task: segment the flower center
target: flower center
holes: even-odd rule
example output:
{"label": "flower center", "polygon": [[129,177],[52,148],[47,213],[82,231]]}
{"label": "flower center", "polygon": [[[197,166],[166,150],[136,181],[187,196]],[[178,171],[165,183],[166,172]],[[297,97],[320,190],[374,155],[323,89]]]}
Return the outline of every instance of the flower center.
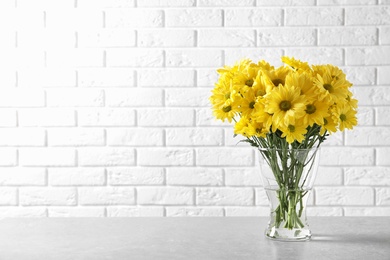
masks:
{"label": "flower center", "polygon": [[225,94],[225,99],[229,99],[231,94],[230,92],[229,92]]}
{"label": "flower center", "polygon": [[295,126],[291,125],[288,125],[288,130],[293,133],[294,131],[295,133]]}
{"label": "flower center", "polygon": [[284,111],[288,111],[291,107],[291,102],[289,101],[283,100],[285,101],[280,102],[279,107],[280,109]]}
{"label": "flower center", "polygon": [[279,86],[279,84],[282,84],[282,86],[284,82],[280,79],[274,79],[273,81],[272,79],[272,84],[273,82],[274,86]]}
{"label": "flower center", "polygon": [[340,114],[340,120],[342,121],[346,121],[347,118],[345,114]]}
{"label": "flower center", "polygon": [[230,111],[231,111],[231,106],[226,106],[228,107],[223,107],[222,111],[223,109],[223,112],[227,112],[226,113]]}
{"label": "flower center", "polygon": [[249,103],[249,108],[254,109],[255,101],[253,101]]}
{"label": "flower center", "polygon": [[307,114],[312,114],[316,111],[316,107],[314,105],[310,104],[306,106],[306,110],[305,110]]}
{"label": "flower center", "polygon": [[256,94],[256,96],[264,96],[266,94],[264,90],[258,90]]}
{"label": "flower center", "polygon": [[254,82],[252,79],[247,80],[245,81],[245,85],[248,85],[246,86],[252,87]]}
{"label": "flower center", "polygon": [[330,84],[324,84],[323,86],[328,92],[332,93],[334,89],[332,85]]}
{"label": "flower center", "polygon": [[327,119],[324,118],[324,125],[327,125],[328,123]]}

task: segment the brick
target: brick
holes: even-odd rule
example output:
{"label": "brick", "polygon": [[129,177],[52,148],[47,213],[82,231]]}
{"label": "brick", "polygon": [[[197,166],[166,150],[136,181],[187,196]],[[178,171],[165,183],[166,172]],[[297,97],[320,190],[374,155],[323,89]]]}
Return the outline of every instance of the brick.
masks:
{"label": "brick", "polygon": [[70,9],[74,7],[74,3],[70,1],[62,1],[42,0],[38,0],[34,1],[35,3],[30,2],[32,1],[26,0],[18,0],[17,3],[17,7],[23,10],[24,9],[28,10],[35,9],[50,9],[48,10],[55,9],[55,10],[62,9]]}
{"label": "brick", "polygon": [[135,86],[135,79],[134,72],[126,68],[83,68],[78,70],[78,83],[80,87],[131,87]]}
{"label": "brick", "polygon": [[199,68],[201,69],[197,69],[197,74],[196,72],[197,80],[197,86],[200,87],[210,87],[214,86],[215,82],[217,82],[219,76],[215,69],[205,69]]}
{"label": "brick", "polygon": [[27,28],[24,30],[19,30],[17,36],[17,44],[18,48],[32,48],[40,50],[45,49],[53,48],[54,46],[57,48],[71,48],[75,47],[76,41],[76,33],[68,28],[64,28],[64,30],[47,29],[31,30],[31,28]]}
{"label": "brick", "polygon": [[344,209],[345,215],[346,216],[360,216],[358,217],[365,216],[384,216],[388,217],[390,214],[390,207],[381,207],[375,206],[377,207],[349,207]]}
{"label": "brick", "polygon": [[367,47],[363,48],[359,47],[346,49],[346,64],[349,65],[389,65],[390,50],[390,46],[373,46],[371,47]]}
{"label": "brick", "polygon": [[377,29],[368,27],[368,28],[355,27],[347,28],[344,27],[340,28],[319,28],[319,45],[332,46],[338,46],[343,45],[341,46],[360,45],[375,45],[378,41],[377,33]]}
{"label": "brick", "polygon": [[310,8],[287,8],[285,14],[286,18],[286,25],[291,26],[304,26],[309,25],[313,26],[318,25],[316,26],[327,25],[343,25],[343,8],[318,8],[312,7]]}
{"label": "brick", "polygon": [[[389,85],[390,83],[390,75],[389,70],[390,72],[390,66],[381,66],[377,68],[378,76],[378,84],[381,85]],[[390,34],[390,31],[389,32]]]}
{"label": "brick", "polygon": [[213,26],[215,27],[222,26],[222,10],[214,9],[200,9],[169,9],[165,10],[165,14],[166,24],[167,27],[209,27]]}
{"label": "brick", "polygon": [[372,188],[360,187],[315,187],[316,200],[316,204],[319,205],[344,205],[342,206],[349,205],[353,206],[356,205],[373,205],[374,201],[374,192]]}
{"label": "brick", "polygon": [[189,187],[138,187],[137,190],[137,203],[141,205],[193,205],[194,199],[194,189]]}
{"label": "brick", "polygon": [[377,156],[376,160],[377,165],[381,165],[385,166],[386,165],[390,165],[390,161],[389,156],[390,152],[390,148],[386,147],[382,147],[384,148],[377,148],[376,151],[376,156]]}
{"label": "brick", "polygon": [[119,9],[110,9],[105,11],[105,24],[107,28],[146,28],[163,27],[163,11],[159,10],[152,10],[139,8],[135,9],[127,8],[129,9],[123,8]]}
{"label": "brick", "polygon": [[351,131],[346,132],[346,144],[350,146],[371,146],[369,145],[379,146],[390,145],[390,128],[386,127],[381,127],[375,126],[377,127],[356,127]]}
{"label": "brick", "polygon": [[159,69],[155,70],[149,69],[151,70],[144,70],[138,71],[138,82],[139,86],[144,87],[191,87],[195,86],[195,75],[194,70],[170,69]]}
{"label": "brick", "polygon": [[191,88],[177,88],[173,89],[166,89],[165,94],[166,106],[179,107],[209,107],[210,105],[209,97],[211,96],[211,92],[209,89]]}
{"label": "brick", "polygon": [[254,157],[253,150],[250,148],[198,148],[197,151],[197,162],[196,160],[197,165],[208,166],[252,166],[254,162]]}
{"label": "brick", "polygon": [[149,108],[151,109],[138,109],[138,125],[141,126],[193,126],[194,120],[194,111],[191,109],[168,108],[164,109]]}
{"label": "brick", "polygon": [[359,126],[370,126],[374,125],[374,110],[373,108],[365,107],[359,107],[357,115],[357,118]]}
{"label": "brick", "polygon": [[343,209],[340,207],[308,207],[306,208],[307,212],[307,216],[314,216],[312,217],[321,216],[339,216],[337,217],[343,216]]}
{"label": "brick", "polygon": [[343,71],[346,75],[348,80],[354,84],[352,85],[375,85],[376,75],[375,68],[371,67],[346,67],[341,69],[343,70]]}
{"label": "brick", "polygon": [[252,61],[256,63],[261,60],[264,60],[268,62],[272,65],[274,66],[278,66],[282,65],[281,58],[280,58],[283,54],[282,50],[272,49],[237,49],[233,48],[235,49],[229,49],[225,50],[225,64],[229,64],[231,66],[233,65],[240,60],[244,58],[248,58],[252,60]]}
{"label": "brick", "polygon": [[390,30],[390,26],[381,26],[379,29],[379,41],[380,45],[386,44],[390,44],[390,36],[389,38]]}
{"label": "brick", "polygon": [[120,108],[110,109],[102,108],[100,109],[83,109],[78,111],[78,121],[79,125],[84,126],[135,126],[135,111],[132,109]]}
{"label": "brick", "polygon": [[345,185],[349,185],[376,186],[383,186],[390,185],[390,169],[384,167],[380,167],[350,167],[345,169]]}
{"label": "brick", "polygon": [[17,188],[3,187],[1,187],[0,190],[0,205],[17,205],[17,199],[18,193]]}
{"label": "brick", "polygon": [[218,120],[213,116],[212,111],[210,108],[199,108],[195,110],[196,118],[196,126],[230,126],[231,128],[231,125],[226,121],[223,123],[222,121]]}
{"label": "brick", "polygon": [[223,65],[222,59],[223,53],[219,50],[202,50],[193,49],[189,50],[166,50],[166,62],[168,67],[217,67]]}
{"label": "brick", "polygon": [[91,89],[73,88],[75,89],[64,89],[56,88],[58,89],[46,90],[47,106],[50,107],[100,107],[104,106],[104,94],[103,90]]}
{"label": "brick", "polygon": [[262,0],[256,0],[257,7],[258,6],[310,6],[315,5],[315,0],[276,0],[272,1]]}
{"label": "brick", "polygon": [[376,125],[382,126],[389,125],[390,125],[390,107],[377,107],[376,110]]}
{"label": "brick", "polygon": [[79,165],[84,166],[130,166],[135,165],[135,153],[134,149],[128,148],[114,148],[107,147],[103,148],[80,148],[78,151],[78,159]]}
{"label": "brick", "polygon": [[264,188],[255,188],[255,205],[260,205],[265,206],[269,205],[269,199],[268,199],[266,191],[265,192]]}
{"label": "brick", "polygon": [[[390,88],[386,87],[380,87],[376,86],[374,87],[356,87],[352,90],[354,94],[355,100],[356,98],[359,102],[360,107],[361,106],[370,105],[378,106],[383,105],[388,105],[390,101]],[[383,119],[379,119],[377,120],[381,120]],[[376,117],[379,118],[379,116]]]}
{"label": "brick", "polygon": [[373,165],[374,161],[374,152],[373,148],[365,147],[354,148],[348,147],[322,147],[320,159],[320,164],[324,166],[333,166],[331,165],[340,166],[347,166],[352,165],[356,166],[360,165],[364,166]]}
{"label": "brick", "polygon": [[169,146],[221,146],[223,142],[223,133],[222,129],[214,128],[170,128],[166,130],[166,144]]}
{"label": "brick", "polygon": [[268,26],[280,26],[282,23],[282,9],[278,9],[274,8],[270,9],[264,8],[259,9],[227,9],[225,12],[225,22],[224,27],[252,27],[257,26],[255,27]]}
{"label": "brick", "polygon": [[226,207],[225,210],[226,217],[252,217],[257,216],[255,217],[261,216],[266,217],[264,216],[269,216],[270,212],[269,207]]}
{"label": "brick", "polygon": [[30,168],[18,167],[16,168],[4,167],[0,169],[0,185],[7,186],[25,185],[32,186],[41,186],[46,184],[46,172],[44,168]]}
{"label": "brick", "polygon": [[163,55],[163,51],[159,50],[141,49],[110,49],[106,51],[107,59],[107,66],[110,67],[162,67],[164,59]]}
{"label": "brick", "polygon": [[149,128],[138,128],[122,129],[118,128],[116,129],[107,129],[107,144],[111,146],[162,146],[164,142],[164,136],[163,129]]}
{"label": "brick", "polygon": [[8,217],[13,218],[11,217],[17,218],[21,218],[42,217],[47,217],[46,209],[43,207],[1,207],[0,210],[0,216],[1,218]]}
{"label": "brick", "polygon": [[231,186],[258,186],[262,185],[260,174],[260,169],[256,167],[257,168],[227,168],[225,171],[225,181],[226,185]]}
{"label": "brick", "polygon": [[110,206],[108,207],[107,208],[107,217],[163,217],[164,215],[164,211],[163,207],[138,207],[116,206]]}
{"label": "brick", "polygon": [[17,114],[15,110],[13,109],[0,109],[0,127],[15,127],[17,122],[17,118],[16,116]]}
{"label": "brick", "polygon": [[15,1],[11,0],[5,0],[1,2],[0,7],[5,9],[8,8],[12,8],[16,7]]}
{"label": "brick", "polygon": [[[17,86],[17,84],[18,72],[14,69],[1,68],[0,82],[2,82],[3,87],[12,88]],[[4,48],[8,48],[5,46],[0,46],[0,47]],[[19,81],[18,84],[19,86]]]}
{"label": "brick", "polygon": [[50,168],[48,171],[48,175],[49,185],[56,186],[86,186],[105,185],[105,172],[103,168],[90,168],[80,167],[78,168]]}
{"label": "brick", "polygon": [[130,88],[122,89],[116,88],[118,89],[110,89],[105,91],[106,97],[105,99],[107,106],[114,107],[148,107],[152,106],[154,107],[159,106],[163,106],[163,102],[164,98],[163,94],[163,90],[154,88]]}
{"label": "brick", "polygon": [[332,48],[318,47],[313,48],[291,48],[286,49],[285,54],[287,56],[292,56],[303,61],[307,61],[310,64],[332,64],[338,66],[344,65],[344,54],[342,48]]}
{"label": "brick", "polygon": [[51,49],[47,51],[47,66],[52,67],[68,68],[81,67],[103,67],[103,50],[97,49],[85,49],[87,48],[81,49],[71,49],[63,50],[65,49],[57,50]]}
{"label": "brick", "polygon": [[254,30],[246,29],[203,29],[198,30],[198,46],[205,47],[254,47],[256,42],[256,34]]}
{"label": "brick", "polygon": [[0,148],[0,166],[13,166],[17,165],[17,150],[13,148]]}
{"label": "brick", "polygon": [[22,30],[34,28],[35,29],[42,29],[44,26],[44,14],[43,10],[37,10],[18,8],[9,8],[1,10],[0,20],[1,28],[5,28],[10,29]]}
{"label": "brick", "polygon": [[223,209],[222,208],[212,207],[167,207],[166,209],[168,218],[169,217],[222,217],[224,213]]}
{"label": "brick", "polygon": [[137,6],[142,7],[179,7],[190,6],[194,6],[196,5],[196,1],[194,0],[138,0],[137,2]]}
{"label": "brick", "polygon": [[24,107],[43,107],[45,103],[44,98],[44,90],[34,89],[10,88],[8,89],[4,89],[0,90],[0,107],[19,107],[17,108]]}
{"label": "brick", "polygon": [[180,148],[139,148],[137,151],[137,161],[138,165],[143,166],[192,166],[194,163],[194,153],[192,149]]}
{"label": "brick", "polygon": [[352,1],[346,0],[317,0],[317,5],[374,5],[376,4],[376,0],[356,0]]}
{"label": "brick", "polygon": [[388,25],[390,22],[390,8],[387,6],[365,6],[363,7],[349,7],[345,9],[345,24],[348,25],[384,25],[382,24]]}
{"label": "brick", "polygon": [[222,188],[197,188],[196,195],[197,205],[230,206],[248,206],[254,204],[254,192],[252,188],[231,188],[226,187]]}
{"label": "brick", "polygon": [[105,215],[105,209],[102,207],[87,207],[83,208],[79,207],[49,207],[48,210],[48,217],[53,217],[66,218],[70,217],[72,218],[77,217],[75,218],[92,217],[104,217]]}
{"label": "brick", "polygon": [[77,204],[76,195],[76,189],[69,187],[63,187],[59,188],[59,187],[54,188],[50,187],[44,187],[40,188],[36,187],[23,187],[19,189],[19,200],[21,205],[26,206],[73,206]]}
{"label": "brick", "polygon": [[126,168],[121,167],[121,168],[116,167],[114,168],[108,168],[107,171],[108,177],[108,181],[109,185],[115,186],[126,185],[163,185],[165,180],[164,169],[162,168],[146,168],[148,167],[130,168],[126,167]]}
{"label": "brick", "polygon": [[195,30],[179,29],[166,29],[162,30],[156,29],[146,29],[138,31],[138,46],[145,47],[191,47],[195,46]]}
{"label": "brick", "polygon": [[[2,58],[0,61],[0,68],[15,69],[30,69],[39,67],[43,67],[45,64],[45,54],[43,50],[36,50],[32,51],[29,49],[8,48],[6,49],[1,49],[0,54]],[[3,22],[9,25],[10,23],[9,21]],[[0,24],[3,24],[1,21],[0,20]],[[24,19],[27,20],[29,19]]]}
{"label": "brick", "polygon": [[316,29],[306,28],[293,29],[289,28],[271,28],[273,29],[266,28],[258,29],[258,39],[257,46],[288,46],[292,45],[297,46],[311,46],[315,45],[316,41]]}
{"label": "brick", "polygon": [[75,126],[75,113],[73,109],[51,108],[38,108],[36,109],[23,109],[19,110],[18,115],[19,126]]}
{"label": "brick", "polygon": [[135,204],[135,189],[130,187],[86,187],[84,188],[79,188],[78,192],[79,204],[82,205],[131,205]]}
{"label": "brick", "polygon": [[48,130],[48,145],[51,146],[101,146],[105,144],[105,138],[104,129],[75,128],[54,128]]}
{"label": "brick", "polygon": [[75,166],[76,160],[75,150],[71,148],[20,148],[19,151],[19,161],[21,165],[26,166]]}
{"label": "brick", "polygon": [[[86,9],[79,9],[73,8],[75,9],[49,10],[45,11],[45,26],[50,29],[64,28],[68,29],[72,28],[73,29],[95,29],[103,27],[103,12],[100,10],[95,10],[90,8]],[[73,19],[69,19],[70,16]]]}
{"label": "brick", "polygon": [[231,6],[253,6],[254,4],[254,0],[198,0],[198,5],[201,6],[220,6],[224,7]]}
{"label": "brick", "polygon": [[83,48],[96,47],[100,48],[109,47],[132,47],[136,46],[136,32],[131,30],[121,29],[103,29],[99,30],[84,30],[78,31],[77,36],[77,46]]}
{"label": "brick", "polygon": [[4,38],[0,44],[0,47],[3,48],[12,48],[16,47],[16,43],[17,33],[15,31],[9,30],[10,31],[6,30],[8,31],[3,31],[2,34]]}
{"label": "brick", "polygon": [[[325,167],[319,166],[318,171],[315,179],[314,186],[333,186],[342,185],[343,183],[343,172],[342,168],[338,167]],[[321,160],[321,154],[320,156],[320,162]]]}
{"label": "brick", "polygon": [[6,129],[0,129],[0,145],[3,146],[45,146],[45,131],[42,129],[37,129],[33,128],[29,129],[17,128],[10,128]]}
{"label": "brick", "polygon": [[77,3],[77,7],[80,8],[106,8],[119,7],[123,8],[134,7],[135,5],[135,0],[78,0]]}
{"label": "brick", "polygon": [[203,186],[219,186],[223,185],[223,173],[222,169],[206,168],[173,168],[171,167],[167,169],[167,185],[180,185]]}
{"label": "brick", "polygon": [[34,87],[38,88],[55,87],[76,87],[76,72],[72,69],[64,69],[66,68],[59,69],[52,68],[43,69],[38,68],[33,70],[27,69],[18,70],[18,86],[21,87],[30,88]]}

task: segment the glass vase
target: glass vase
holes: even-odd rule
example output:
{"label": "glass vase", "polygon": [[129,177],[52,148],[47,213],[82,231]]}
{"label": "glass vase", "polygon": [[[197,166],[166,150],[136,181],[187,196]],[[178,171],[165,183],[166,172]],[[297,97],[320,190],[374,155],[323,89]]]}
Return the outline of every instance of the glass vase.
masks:
{"label": "glass vase", "polygon": [[270,219],[265,232],[266,237],[274,240],[287,241],[305,241],[311,239],[311,231],[308,224],[306,216],[306,203],[312,189],[318,168],[319,152],[319,148],[303,149],[296,149],[284,148],[280,149],[268,148],[259,148],[260,154],[260,165],[262,181],[270,204]]}

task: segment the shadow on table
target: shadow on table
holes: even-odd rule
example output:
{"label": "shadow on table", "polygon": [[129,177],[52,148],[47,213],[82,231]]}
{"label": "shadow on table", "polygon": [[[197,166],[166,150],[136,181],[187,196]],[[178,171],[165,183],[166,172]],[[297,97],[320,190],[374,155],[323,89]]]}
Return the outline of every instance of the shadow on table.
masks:
{"label": "shadow on table", "polygon": [[386,238],[382,236],[377,236],[376,234],[364,235],[360,236],[355,234],[346,234],[328,235],[316,234],[318,235],[313,235],[313,236],[310,242],[333,243],[344,243],[363,244],[367,244],[368,242],[372,244],[382,244],[388,246],[389,246],[390,240],[390,236]]}

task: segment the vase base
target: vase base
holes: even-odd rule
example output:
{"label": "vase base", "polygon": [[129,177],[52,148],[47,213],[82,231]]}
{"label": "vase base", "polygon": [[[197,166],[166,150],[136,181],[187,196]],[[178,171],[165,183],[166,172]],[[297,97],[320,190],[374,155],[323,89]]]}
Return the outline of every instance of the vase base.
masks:
{"label": "vase base", "polygon": [[307,241],[311,239],[311,231],[308,229],[292,229],[290,230],[286,228],[277,228],[273,227],[265,230],[265,236],[269,239],[279,241],[292,242]]}

